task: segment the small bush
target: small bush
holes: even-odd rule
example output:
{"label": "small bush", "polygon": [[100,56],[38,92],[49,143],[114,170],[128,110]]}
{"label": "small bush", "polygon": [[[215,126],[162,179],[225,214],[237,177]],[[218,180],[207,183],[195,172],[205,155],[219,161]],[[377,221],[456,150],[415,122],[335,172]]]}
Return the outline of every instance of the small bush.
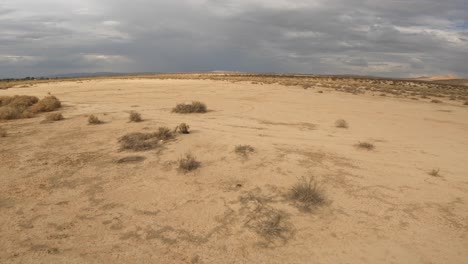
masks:
{"label": "small bush", "polygon": [[137,132],[135,133],[130,133],[120,138],[119,141],[122,150],[143,151],[150,150],[156,148],[158,145],[159,138],[154,134],[156,133],[143,133]]}
{"label": "small bush", "polygon": [[55,110],[61,107],[61,103],[59,99],[58,99],[54,96],[47,96],[32,106],[31,105],[31,110],[33,113],[46,112],[50,112]]}
{"label": "small bush", "polygon": [[185,156],[179,159],[179,170],[185,172],[189,172],[194,170],[198,168],[202,164],[198,161],[197,161],[195,157],[189,153],[188,152]]}
{"label": "small bush", "polygon": [[33,96],[20,96],[12,96],[14,97],[6,96],[0,96],[0,119],[7,120],[33,117],[33,114],[28,108],[32,105],[38,102],[38,98]]}
{"label": "small bush", "polygon": [[438,169],[434,169],[429,172],[427,173],[430,175],[435,177],[439,177],[441,175],[439,174],[440,170]]}
{"label": "small bush", "polygon": [[322,205],[325,201],[325,197],[321,188],[316,180],[311,176],[308,180],[304,177],[291,188],[289,195],[290,199],[298,203],[298,204],[301,209],[305,209],[309,210],[313,206],[317,206]]}
{"label": "small bush", "polygon": [[103,123],[98,117],[94,115],[90,115],[88,118],[88,123],[92,125],[101,124]]}
{"label": "small bush", "polygon": [[0,137],[6,137],[7,136],[7,132],[6,129],[0,127]]}
{"label": "small bush", "polygon": [[141,116],[138,112],[134,111],[130,112],[130,117],[129,115],[130,122],[141,122],[142,120]]}
{"label": "small bush", "polygon": [[336,121],[335,124],[337,128],[348,128],[348,124],[344,119],[340,119]]}
{"label": "small bush", "polygon": [[59,121],[64,119],[63,115],[60,113],[51,113],[47,115],[45,119],[47,120],[45,121]]}
{"label": "small bush", "polygon": [[168,140],[174,138],[174,134],[173,133],[169,128],[165,127],[159,127],[157,132],[154,133],[154,135],[157,139],[162,140]]}
{"label": "small bush", "polygon": [[249,156],[247,155],[254,152],[255,152],[255,150],[252,146],[248,145],[237,145],[235,148],[235,153],[236,153],[245,157]]}
{"label": "small bush", "polygon": [[373,144],[368,142],[359,142],[356,146],[361,149],[372,150],[375,148]]}
{"label": "small bush", "polygon": [[175,131],[182,134],[188,134],[190,133],[189,129],[190,127],[186,123],[182,123],[180,124],[176,127]]}
{"label": "small bush", "polygon": [[438,99],[433,99],[429,102],[434,103],[442,103],[442,101]]}
{"label": "small bush", "polygon": [[176,113],[205,113],[207,112],[207,108],[205,104],[201,102],[198,101],[194,101],[190,104],[184,104],[184,103],[176,105],[176,106],[172,111]]}

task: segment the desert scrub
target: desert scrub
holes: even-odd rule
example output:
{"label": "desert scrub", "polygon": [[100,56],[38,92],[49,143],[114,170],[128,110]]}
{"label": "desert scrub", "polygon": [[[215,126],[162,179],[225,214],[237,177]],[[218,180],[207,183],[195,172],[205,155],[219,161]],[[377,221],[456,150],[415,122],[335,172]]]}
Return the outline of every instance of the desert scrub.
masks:
{"label": "desert scrub", "polygon": [[25,118],[29,118],[33,117],[33,113],[30,111],[30,107],[39,101],[38,97],[21,95],[17,96],[0,96],[0,120],[7,120]]}
{"label": "desert scrub", "polygon": [[246,157],[251,153],[255,152],[255,150],[252,146],[248,145],[237,145],[234,150],[236,154],[241,155],[241,156]]}
{"label": "desert scrub", "polygon": [[432,169],[432,170],[428,172],[428,174],[434,177],[438,177],[440,176],[439,172],[440,174],[440,169]]}
{"label": "desert scrub", "polygon": [[201,163],[200,162],[196,160],[195,156],[189,153],[186,153],[184,156],[179,159],[179,170],[185,173],[195,170],[200,167]]}
{"label": "desert scrub", "polygon": [[188,134],[190,133],[189,129],[190,127],[186,123],[182,123],[180,124],[176,127],[175,132],[177,132],[181,134]]}
{"label": "desert scrub", "polygon": [[64,119],[63,115],[60,113],[50,113],[46,115],[45,120],[48,121],[59,121]]}
{"label": "desert scrub", "polygon": [[167,140],[171,139],[175,137],[174,133],[168,128],[166,127],[159,127],[157,132],[153,133],[155,137],[159,140]]}
{"label": "desert scrub", "polygon": [[335,122],[335,126],[338,128],[347,128],[349,127],[347,121],[343,119],[340,119]]}
{"label": "desert scrub", "polygon": [[130,113],[129,118],[130,122],[141,122],[142,120],[141,116],[138,112],[134,111],[133,111],[131,112]]}
{"label": "desert scrub", "polygon": [[372,143],[366,142],[359,142],[356,146],[357,148],[369,150],[373,150],[375,147]]}
{"label": "desert scrub", "polygon": [[179,113],[206,113],[207,111],[207,106],[203,103],[198,101],[194,101],[190,104],[184,104],[186,103],[177,104],[176,107],[173,108],[172,112]]}
{"label": "desert scrub", "polygon": [[438,99],[433,99],[429,102],[434,103],[442,103],[442,101]]}
{"label": "desert scrub", "polygon": [[150,150],[155,148],[159,145],[159,140],[155,133],[144,133],[137,132],[133,133],[130,133],[125,135],[119,139],[119,142],[121,146],[121,150],[142,151]]}
{"label": "desert scrub", "polygon": [[94,125],[98,124],[102,124],[103,123],[98,117],[94,115],[90,115],[88,118],[88,124]]}
{"label": "desert scrub", "polygon": [[313,207],[321,205],[325,202],[325,198],[323,190],[315,179],[316,178],[310,177],[307,180],[304,176],[300,181],[293,185],[289,193],[289,198],[297,204],[300,209],[310,210]]}
{"label": "desert scrub", "polygon": [[55,110],[61,107],[61,103],[59,99],[54,96],[47,96],[32,106],[31,105],[31,110],[33,113],[46,112],[50,112]]}
{"label": "desert scrub", "polygon": [[1,127],[0,128],[0,137],[6,137],[7,136],[7,132],[6,129],[5,129]]}

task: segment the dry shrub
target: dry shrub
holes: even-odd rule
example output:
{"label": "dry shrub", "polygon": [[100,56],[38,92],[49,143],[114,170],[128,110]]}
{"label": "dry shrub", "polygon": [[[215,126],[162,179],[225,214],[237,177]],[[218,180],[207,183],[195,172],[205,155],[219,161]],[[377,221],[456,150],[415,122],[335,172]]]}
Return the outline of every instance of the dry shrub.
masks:
{"label": "dry shrub", "polygon": [[153,133],[156,138],[160,140],[168,140],[174,138],[174,134],[169,128],[165,127],[159,127],[157,132]]}
{"label": "dry shrub", "polygon": [[146,158],[142,156],[129,156],[121,158],[116,161],[118,163],[132,163],[141,162],[145,160]]}
{"label": "dry shrub", "polygon": [[101,124],[103,123],[98,117],[94,115],[90,115],[88,118],[88,123],[92,125]]}
{"label": "dry shrub", "polygon": [[180,124],[176,127],[175,131],[182,134],[188,134],[190,133],[189,129],[190,127],[186,123],[182,123]]}
{"label": "dry shrub", "polygon": [[205,113],[207,112],[207,108],[205,104],[201,102],[197,101],[194,101],[190,104],[184,104],[184,103],[176,105],[177,106],[173,108],[172,112],[179,113]]}
{"label": "dry shrub", "polygon": [[130,133],[120,138],[119,141],[122,150],[143,151],[150,150],[156,148],[158,145],[159,140],[155,133],[144,133],[137,132],[133,133]]}
{"label": "dry shrub", "polygon": [[130,112],[130,117],[129,115],[130,122],[141,122],[142,120],[141,116],[138,112],[134,111]]}
{"label": "dry shrub", "polygon": [[438,99],[434,99],[429,102],[434,103],[441,103],[444,102]]}
{"label": "dry shrub", "polygon": [[430,175],[434,177],[440,177],[440,173],[439,175],[440,169],[434,169],[429,172],[427,173]]}
{"label": "dry shrub", "polygon": [[319,185],[315,178],[311,177],[307,179],[304,176],[301,180],[292,187],[289,194],[289,198],[297,203],[298,207],[305,210],[309,210],[313,207],[321,205],[325,203],[325,197],[322,189]]}
{"label": "dry shrub", "polygon": [[51,113],[47,115],[45,119],[47,121],[59,121],[64,119],[63,115],[60,113]]}
{"label": "dry shrub", "polygon": [[59,99],[58,99],[54,96],[47,96],[39,101],[39,102],[31,107],[31,111],[34,113],[45,112],[50,112],[55,110],[61,107],[61,103]]}
{"label": "dry shrub", "polygon": [[33,113],[27,108],[38,102],[38,98],[33,96],[26,96],[20,95],[22,96],[14,96],[12,97],[8,96],[4,96],[0,97],[0,119],[7,120],[33,117]]}
{"label": "dry shrub", "polygon": [[198,161],[196,159],[192,154],[188,153],[183,156],[183,157],[179,159],[179,170],[186,173],[194,170],[200,167],[201,163]]}
{"label": "dry shrub", "polygon": [[255,152],[255,150],[252,146],[248,145],[237,145],[235,148],[235,153],[236,153],[247,158],[248,154]]}
{"label": "dry shrub", "polygon": [[0,127],[0,137],[6,137],[7,136],[7,132],[6,129]]}
{"label": "dry shrub", "polygon": [[376,147],[371,143],[367,142],[359,142],[356,146],[361,149],[372,150]]}
{"label": "dry shrub", "polygon": [[348,128],[348,124],[344,119],[340,119],[335,122],[335,126],[338,128]]}
{"label": "dry shrub", "polygon": [[16,95],[11,97],[9,96],[1,96],[0,99],[0,106],[7,106],[7,105],[15,107],[20,106],[28,107],[31,106],[39,101],[38,97],[32,96],[20,95]]}

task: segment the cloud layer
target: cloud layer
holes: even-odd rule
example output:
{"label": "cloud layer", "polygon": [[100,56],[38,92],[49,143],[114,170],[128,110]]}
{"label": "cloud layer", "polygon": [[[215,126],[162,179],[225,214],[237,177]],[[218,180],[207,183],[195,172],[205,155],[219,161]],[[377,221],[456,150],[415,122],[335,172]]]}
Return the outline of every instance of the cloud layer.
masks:
{"label": "cloud layer", "polygon": [[39,76],[75,72],[113,71],[118,72],[168,72],[226,70],[237,71],[315,73],[320,74],[363,74],[401,77],[452,73],[461,76],[468,76],[468,8],[465,0],[414,0],[410,1],[340,0],[192,0],[164,1],[136,0],[132,1],[114,0],[93,1],[89,0],[4,0],[0,5],[0,78],[28,76]]}

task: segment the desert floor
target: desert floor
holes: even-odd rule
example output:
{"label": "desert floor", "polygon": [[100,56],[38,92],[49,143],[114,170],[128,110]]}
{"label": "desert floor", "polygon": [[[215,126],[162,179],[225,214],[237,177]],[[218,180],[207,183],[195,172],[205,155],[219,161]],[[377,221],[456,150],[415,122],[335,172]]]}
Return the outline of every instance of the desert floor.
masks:
{"label": "desert floor", "polygon": [[[367,95],[354,95],[325,89],[319,94],[316,89],[204,80],[122,80],[114,79],[51,83],[0,91],[0,95],[34,95],[42,98],[50,92],[62,101],[65,120],[43,124],[43,114],[35,118],[0,122],[9,135],[0,139],[0,263],[412,263],[468,263],[468,106],[432,103]],[[181,135],[156,150],[133,152],[119,150],[119,137],[131,132],[153,132],[163,125],[172,128],[182,122],[189,123],[192,134]],[[319,182],[326,196],[326,203],[309,211],[300,210],[288,197],[288,191],[300,178],[312,176]],[[204,114],[177,114],[170,111],[176,104],[197,99],[206,103],[210,111]],[[178,158],[189,151],[203,164],[198,170],[188,173],[178,172]],[[276,216],[277,232],[270,237],[261,233],[271,215]],[[256,151],[246,157],[235,154],[234,147],[240,144],[250,144]],[[128,113],[133,110],[141,113],[144,121],[140,123],[128,123]],[[93,113],[106,123],[88,126],[86,117]],[[137,155],[146,158],[139,162],[117,163],[120,158]],[[375,150],[362,150],[354,146],[361,141],[373,142]],[[346,119],[349,129],[335,128],[336,119]],[[432,169],[440,169],[439,177],[427,174]]]}

